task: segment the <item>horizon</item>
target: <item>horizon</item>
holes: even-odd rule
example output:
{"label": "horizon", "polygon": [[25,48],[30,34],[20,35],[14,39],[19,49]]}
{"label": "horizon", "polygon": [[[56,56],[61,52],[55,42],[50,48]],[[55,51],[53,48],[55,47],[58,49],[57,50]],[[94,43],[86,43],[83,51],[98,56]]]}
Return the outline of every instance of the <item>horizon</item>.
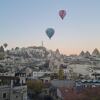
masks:
{"label": "horizon", "polygon": [[[48,50],[56,51],[58,49],[61,55],[62,54],[67,56],[74,55],[78,55],[83,51],[85,53],[88,51],[91,55],[92,53],[95,49],[97,49],[99,52],[100,50],[97,48],[95,48],[91,51],[87,50],[82,50],[77,53],[74,53],[70,54],[62,52],[59,48],[53,49],[51,49],[41,45],[35,45],[23,46],[21,47],[17,46],[10,48],[9,47],[8,48],[9,44],[7,44],[8,46],[4,49],[9,50],[13,49],[12,48],[15,49],[17,47],[21,49],[24,48],[37,47],[43,47],[47,49]],[[5,47],[3,45],[4,43],[0,46],[2,46]]]}
{"label": "horizon", "polygon": [[[99,36],[100,38],[100,28],[99,30],[100,22],[100,2],[99,0],[95,1],[87,0],[82,1],[78,0],[74,2],[70,0],[66,1],[62,0],[63,1],[51,0],[47,0],[49,1],[44,0],[40,1],[41,0],[32,0],[28,1],[24,0],[19,0],[15,1],[11,0],[9,1],[5,1],[1,0],[0,3],[0,45],[4,44],[2,43],[7,43],[8,45],[7,49],[8,48],[23,47],[23,46],[27,47],[32,45],[41,46],[41,41],[43,41],[45,47],[54,51],[58,48],[59,49],[61,53],[68,55],[74,54],[78,54],[82,51],[88,51],[91,53],[96,47],[99,51],[100,49],[100,44],[99,46],[100,41]],[[45,30],[50,27],[55,29],[55,33],[51,40],[46,36]],[[62,9],[63,9],[67,11],[66,17],[63,20],[60,18],[58,12]]]}

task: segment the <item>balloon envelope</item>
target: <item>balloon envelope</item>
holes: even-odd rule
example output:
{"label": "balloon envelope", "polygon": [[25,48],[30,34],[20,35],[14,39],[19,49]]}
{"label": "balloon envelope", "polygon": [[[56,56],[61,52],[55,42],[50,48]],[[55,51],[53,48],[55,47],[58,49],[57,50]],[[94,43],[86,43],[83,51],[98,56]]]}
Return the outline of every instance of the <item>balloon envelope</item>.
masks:
{"label": "balloon envelope", "polygon": [[66,11],[64,10],[60,10],[59,13],[59,17],[60,15],[61,19],[65,19],[64,18],[66,15]]}
{"label": "balloon envelope", "polygon": [[54,35],[55,31],[53,28],[48,28],[46,31],[46,33],[49,38],[50,40],[53,35]]}

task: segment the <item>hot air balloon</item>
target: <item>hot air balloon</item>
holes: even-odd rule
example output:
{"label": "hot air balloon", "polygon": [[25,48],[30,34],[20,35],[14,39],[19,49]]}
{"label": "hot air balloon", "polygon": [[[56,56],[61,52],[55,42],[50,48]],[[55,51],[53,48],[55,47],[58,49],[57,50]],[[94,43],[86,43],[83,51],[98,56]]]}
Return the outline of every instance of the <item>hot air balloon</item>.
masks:
{"label": "hot air balloon", "polygon": [[55,32],[56,31],[52,28],[48,28],[46,31],[46,33],[49,38],[50,39],[51,39]]}
{"label": "hot air balloon", "polygon": [[66,15],[66,11],[64,10],[60,10],[59,12],[59,16],[61,17],[62,21]]}

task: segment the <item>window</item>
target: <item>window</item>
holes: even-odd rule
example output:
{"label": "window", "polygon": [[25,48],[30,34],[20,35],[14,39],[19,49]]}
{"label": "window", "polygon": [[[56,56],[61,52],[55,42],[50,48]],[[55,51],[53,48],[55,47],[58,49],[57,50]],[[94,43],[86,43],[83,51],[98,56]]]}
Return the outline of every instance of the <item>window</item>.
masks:
{"label": "window", "polygon": [[18,98],[18,96],[15,97]]}
{"label": "window", "polygon": [[3,98],[6,98],[6,93],[3,93]]}

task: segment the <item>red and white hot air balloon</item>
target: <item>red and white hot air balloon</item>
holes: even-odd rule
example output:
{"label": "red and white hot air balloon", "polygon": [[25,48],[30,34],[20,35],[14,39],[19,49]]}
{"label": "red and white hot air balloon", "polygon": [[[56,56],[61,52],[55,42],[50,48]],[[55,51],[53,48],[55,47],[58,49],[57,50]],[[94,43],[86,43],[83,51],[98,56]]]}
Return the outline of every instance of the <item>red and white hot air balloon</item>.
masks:
{"label": "red and white hot air balloon", "polygon": [[66,10],[60,10],[59,12],[59,16],[61,17],[62,21],[66,15]]}

